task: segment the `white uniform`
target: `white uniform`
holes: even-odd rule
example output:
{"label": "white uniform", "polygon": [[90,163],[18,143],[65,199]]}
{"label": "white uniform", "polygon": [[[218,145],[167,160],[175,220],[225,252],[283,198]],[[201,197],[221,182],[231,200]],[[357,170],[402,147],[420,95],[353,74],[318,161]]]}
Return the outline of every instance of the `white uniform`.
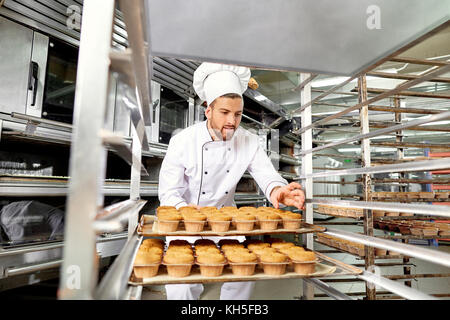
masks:
{"label": "white uniform", "polygon": [[[235,188],[245,171],[248,170],[268,199],[273,188],[277,186],[284,186],[289,183],[278,174],[265,152],[259,145],[258,136],[244,129],[238,127],[230,141],[213,141],[207,127],[207,121],[203,121],[187,128],[171,138],[166,154],[161,167],[159,179],[159,198],[161,206],[174,206],[178,208],[192,203],[201,206],[215,206],[219,208],[226,206],[235,206],[234,200]],[[222,285],[221,299],[237,299],[244,300],[249,298],[253,287],[253,282],[233,282]],[[202,284],[184,285],[166,285],[167,299],[198,299],[203,289]],[[183,237],[192,243],[199,237]],[[209,237],[217,242],[221,237]],[[246,238],[242,236],[236,238],[242,241]],[[175,237],[167,237],[168,242]]]}

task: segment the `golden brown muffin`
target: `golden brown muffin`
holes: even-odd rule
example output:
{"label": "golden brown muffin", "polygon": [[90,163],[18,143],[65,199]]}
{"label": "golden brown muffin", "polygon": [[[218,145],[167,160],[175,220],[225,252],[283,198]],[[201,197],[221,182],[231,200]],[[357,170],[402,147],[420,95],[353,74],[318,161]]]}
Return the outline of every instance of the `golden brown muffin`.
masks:
{"label": "golden brown muffin", "polygon": [[218,248],[210,247],[203,247],[196,249],[195,252],[197,256],[208,254],[214,254],[221,253],[219,249]]}
{"label": "golden brown muffin", "polygon": [[202,254],[197,257],[197,263],[199,266],[201,275],[207,277],[211,277],[220,276],[226,263],[225,257],[220,253],[216,253],[212,254]]}
{"label": "golden brown muffin", "polygon": [[270,275],[281,275],[285,273],[288,262],[287,256],[281,253],[276,252],[274,253],[264,253],[259,256],[259,258],[265,274]]}
{"label": "golden brown muffin", "polygon": [[292,230],[299,229],[301,226],[301,222],[302,216],[301,214],[289,212],[289,213],[281,215],[283,226],[284,229]]}
{"label": "golden brown muffin", "polygon": [[271,244],[262,242],[260,243],[251,243],[247,245],[247,248],[250,250],[258,249],[263,248],[267,248],[271,246],[269,245]]}
{"label": "golden brown muffin", "polygon": [[134,265],[143,265],[160,263],[161,261],[161,255],[160,255],[156,253],[150,253],[146,252],[138,251],[135,258]]}
{"label": "golden brown muffin", "polygon": [[294,261],[301,262],[307,262],[314,261],[316,260],[316,256],[314,252],[310,251],[294,251],[292,250],[288,252],[289,258],[290,258]]}
{"label": "golden brown muffin", "polygon": [[187,247],[191,248],[192,247],[190,243],[186,240],[182,239],[174,239],[169,242],[169,247],[176,246],[180,246]]}
{"label": "golden brown muffin", "polygon": [[251,250],[254,253],[259,256],[265,254],[270,254],[277,253],[277,250],[273,248],[269,247],[258,247],[260,248],[255,248]]}
{"label": "golden brown muffin", "polygon": [[141,253],[151,254],[155,254],[162,255],[163,251],[163,248],[157,247],[156,246],[152,247],[143,247],[141,246],[138,251],[138,253],[143,252]]}
{"label": "golden brown muffin", "polygon": [[274,213],[268,213],[266,214],[262,214],[257,216],[261,230],[273,230],[277,229],[278,225],[278,224],[281,220],[279,215]]}
{"label": "golden brown muffin", "polygon": [[177,212],[164,211],[157,214],[158,222],[158,230],[161,232],[172,232],[177,231],[180,220],[182,220],[182,216]]}
{"label": "golden brown muffin", "polygon": [[279,250],[279,249],[284,248],[291,247],[295,246],[295,244],[291,242],[275,242],[271,244],[271,248],[272,247]]}
{"label": "golden brown muffin", "polygon": [[180,214],[187,213],[199,212],[199,210],[198,210],[194,207],[188,206],[185,206],[178,208],[178,211]]}
{"label": "golden brown muffin", "polygon": [[266,252],[268,253],[264,253],[259,256],[261,262],[274,263],[282,263],[287,261],[288,260],[286,255],[283,254],[278,252],[271,252],[273,253]]}
{"label": "golden brown muffin", "polygon": [[246,276],[253,275],[255,271],[255,268],[257,264],[257,257],[255,253],[249,252],[231,252],[227,257],[230,263],[232,270],[232,274],[240,276]]}
{"label": "golden brown muffin", "polygon": [[303,251],[305,252],[297,251],[293,251],[291,250],[288,254],[289,258],[291,259],[294,266],[294,271],[298,274],[311,274],[315,272],[315,268],[316,264],[315,263],[316,257],[314,252],[310,251]]}
{"label": "golden brown muffin", "polygon": [[172,206],[161,206],[156,209],[157,214],[161,212],[168,211],[170,212],[175,211],[175,212],[177,211],[176,207]]}
{"label": "golden brown muffin", "polygon": [[150,253],[143,251],[138,251],[135,258],[134,263],[133,269],[134,273],[137,278],[147,278],[155,276],[158,272],[161,261],[161,254]]}
{"label": "golden brown muffin", "polygon": [[241,231],[252,231],[254,228],[256,220],[257,220],[255,216],[250,214],[239,214],[235,216],[234,217],[234,224],[236,228],[236,230]]}
{"label": "golden brown muffin", "polygon": [[164,240],[155,238],[151,238],[149,239],[144,239],[141,244],[141,247],[151,247],[155,246],[157,247],[164,248],[165,244]]}
{"label": "golden brown muffin", "polygon": [[234,239],[220,239],[218,243],[219,247],[221,247],[225,244],[242,244],[238,241],[240,240]]}
{"label": "golden brown muffin", "polygon": [[208,223],[211,228],[212,231],[217,232],[224,232],[228,231],[230,226],[231,221],[232,217],[226,214],[214,214],[216,215],[212,215],[208,216]]}
{"label": "golden brown muffin", "polygon": [[290,247],[280,248],[279,251],[280,252],[284,254],[289,255],[288,253],[291,251],[305,251],[304,248],[297,246],[292,246],[294,247]]}
{"label": "golden brown muffin", "polygon": [[257,257],[255,253],[251,252],[249,252],[239,251],[237,252],[231,251],[227,257],[230,262],[239,263],[250,263],[255,262],[257,261]]}
{"label": "golden brown muffin", "polygon": [[205,253],[198,255],[197,260],[198,263],[205,264],[222,264],[226,261],[224,256],[219,252],[220,253]]}
{"label": "golden brown muffin", "polygon": [[191,212],[186,212],[182,213],[185,229],[188,232],[199,232],[203,231],[206,221],[206,215],[201,213],[197,211],[193,211]]}
{"label": "golden brown muffin", "polygon": [[221,245],[221,249],[224,250],[236,248],[244,248],[244,245],[238,242],[239,243],[225,243]]}
{"label": "golden brown muffin", "polygon": [[175,252],[167,252],[164,256],[163,261],[166,266],[168,275],[172,277],[185,277],[189,275],[194,262],[194,258],[192,254],[183,253]]}

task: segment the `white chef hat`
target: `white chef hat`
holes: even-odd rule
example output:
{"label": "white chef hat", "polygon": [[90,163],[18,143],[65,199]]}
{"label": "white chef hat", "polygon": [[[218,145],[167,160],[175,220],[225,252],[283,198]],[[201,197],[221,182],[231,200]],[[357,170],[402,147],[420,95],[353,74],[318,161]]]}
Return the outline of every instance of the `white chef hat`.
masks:
{"label": "white chef hat", "polygon": [[247,88],[251,73],[249,68],[237,66],[214,63],[204,62],[195,70],[193,78],[193,86],[197,94],[202,100],[206,101],[208,106],[217,98],[225,94],[231,93],[235,93],[241,96]]}

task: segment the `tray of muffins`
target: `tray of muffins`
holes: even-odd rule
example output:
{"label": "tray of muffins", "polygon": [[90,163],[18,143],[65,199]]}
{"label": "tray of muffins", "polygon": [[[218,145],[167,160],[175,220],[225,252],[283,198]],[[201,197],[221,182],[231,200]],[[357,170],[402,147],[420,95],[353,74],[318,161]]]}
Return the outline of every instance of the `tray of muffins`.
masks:
{"label": "tray of muffins", "polygon": [[249,239],[241,243],[237,240],[223,239],[216,243],[209,239],[199,239],[193,244],[181,239],[173,240],[166,246],[165,242],[160,239],[151,238],[143,240],[134,259],[132,274],[129,281],[129,285],[148,285],[178,283],[184,283],[244,281],[290,278],[320,277],[361,274],[362,270],[333,259],[317,252],[311,251],[304,248],[278,238],[269,238],[264,242],[257,239]]}
{"label": "tray of muffins", "polygon": [[137,230],[138,234],[145,236],[158,236],[171,235],[190,236],[194,235],[211,236],[242,235],[256,235],[278,233],[301,233],[322,232],[327,231],[325,227],[317,226],[303,222],[301,214],[285,210],[268,207],[240,207],[239,209],[235,207],[223,207],[219,209],[215,207],[203,207],[199,209],[192,207],[182,207],[178,209],[168,206],[162,206],[157,208],[156,215],[143,215],[141,219]]}

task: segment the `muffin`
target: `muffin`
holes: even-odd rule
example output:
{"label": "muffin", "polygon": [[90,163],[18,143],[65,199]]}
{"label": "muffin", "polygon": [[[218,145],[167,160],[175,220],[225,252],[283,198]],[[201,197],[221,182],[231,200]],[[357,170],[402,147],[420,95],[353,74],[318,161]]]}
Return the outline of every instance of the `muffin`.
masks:
{"label": "muffin", "polygon": [[274,213],[265,213],[258,216],[257,216],[261,230],[276,230],[278,226],[279,221],[281,220],[279,215]]}
{"label": "muffin", "polygon": [[161,261],[161,254],[154,253],[150,253],[143,251],[139,250],[136,255],[133,268],[135,276],[138,278],[147,278],[155,276],[158,272]]}
{"label": "muffin", "polygon": [[314,252],[310,251],[304,251],[292,250],[288,252],[289,259],[290,258],[291,259],[294,266],[294,271],[298,274],[311,274],[315,272],[315,264],[316,256]]}
{"label": "muffin", "polygon": [[289,263],[288,260],[287,256],[281,253],[275,252],[271,253],[267,252],[260,255],[259,258],[265,274],[270,275],[280,275],[285,273],[287,264]]}
{"label": "muffin", "polygon": [[255,249],[263,248],[267,248],[271,246],[270,245],[269,243],[261,242],[259,243],[249,243],[247,246],[248,249],[252,251]]}
{"label": "muffin", "polygon": [[173,211],[177,211],[176,207],[172,206],[161,206],[157,208],[156,211],[157,214],[162,212]]}
{"label": "muffin", "polygon": [[216,247],[216,245],[214,241],[210,239],[197,239],[194,243],[194,247],[205,246],[212,246]]}
{"label": "muffin", "polygon": [[182,217],[177,211],[171,210],[167,210],[169,211],[164,211],[160,212],[157,214],[158,222],[158,230],[161,232],[173,232],[177,230],[178,228],[179,223],[182,219]]}
{"label": "muffin", "polygon": [[180,214],[189,213],[197,213],[200,211],[198,210],[194,207],[188,206],[184,206],[179,208],[178,207],[178,211]]}
{"label": "muffin", "polygon": [[269,247],[255,247],[257,248],[252,248],[254,249],[250,250],[258,256],[265,255],[263,254],[268,254],[277,253],[277,250],[273,248]]}
{"label": "muffin", "polygon": [[163,249],[165,245],[165,244],[164,240],[155,238],[149,238],[151,239],[146,239],[142,241],[141,247],[158,247]]}
{"label": "muffin", "polygon": [[211,277],[220,276],[226,263],[225,257],[220,253],[208,253],[200,254],[197,258],[197,263],[199,266],[201,275],[207,277]]}
{"label": "muffin", "polygon": [[237,214],[234,218],[234,219],[236,230],[241,231],[250,231],[254,229],[256,218],[254,215],[248,214]]}
{"label": "muffin", "polygon": [[232,274],[240,276],[245,276],[254,275],[255,269],[257,262],[257,257],[255,253],[249,252],[231,252],[226,256],[230,264],[232,269]]}
{"label": "muffin", "polygon": [[167,252],[164,256],[163,261],[167,268],[168,275],[172,277],[185,277],[189,275],[194,262],[194,258],[192,254],[176,252],[175,251]]}
{"label": "muffin", "polygon": [[219,240],[218,244],[220,248],[221,247],[226,244],[228,245],[229,244],[242,244],[238,241],[240,240],[234,239],[225,238],[220,240]]}
{"label": "muffin", "polygon": [[203,231],[206,220],[206,215],[203,214],[199,212],[187,212],[182,214],[184,222],[185,230],[188,232],[199,232]]}
{"label": "muffin", "polygon": [[281,215],[283,226],[284,229],[293,230],[299,229],[301,227],[301,223],[302,215],[297,213],[287,212],[289,213]]}
{"label": "muffin", "polygon": [[301,252],[305,251],[303,247],[295,246],[290,246],[286,247],[283,247],[278,249],[278,251],[284,254],[289,256],[289,252],[294,251]]}
{"label": "muffin", "polygon": [[229,215],[223,214],[215,214],[217,215],[212,215],[208,217],[208,223],[211,228],[212,232],[225,232],[229,230],[230,225],[231,221],[231,217]]}
{"label": "muffin", "polygon": [[275,249],[279,250],[283,248],[286,248],[295,246],[295,244],[291,242],[275,242],[271,244],[271,247]]}
{"label": "muffin", "polygon": [[174,239],[169,242],[169,248],[172,247],[183,247],[192,248],[191,244],[186,240],[182,239]]}

